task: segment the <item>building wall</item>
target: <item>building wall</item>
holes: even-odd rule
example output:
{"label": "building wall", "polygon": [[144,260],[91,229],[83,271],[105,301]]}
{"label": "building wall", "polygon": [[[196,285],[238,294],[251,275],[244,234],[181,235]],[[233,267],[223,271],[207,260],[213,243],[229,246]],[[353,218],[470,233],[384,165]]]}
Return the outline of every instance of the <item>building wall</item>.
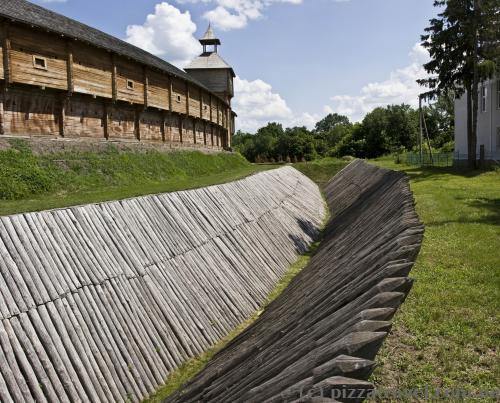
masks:
{"label": "building wall", "polygon": [[1,95],[2,111],[2,134],[23,135],[29,133],[35,135],[59,136],[59,124],[57,116],[57,111],[58,107],[55,96],[47,92],[43,92],[32,88],[19,89],[11,89],[7,92],[3,91]]}
{"label": "building wall", "polygon": [[226,69],[208,69],[193,70],[189,69],[189,74],[195,78],[203,84],[208,88],[215,93],[222,95],[225,100],[228,101],[226,99],[231,92],[232,82],[232,77],[230,71]]}
{"label": "building wall", "polygon": [[[36,36],[29,30],[25,28],[16,26],[10,26],[9,30],[9,34],[11,46],[10,54],[11,76],[12,81],[18,83],[24,83],[38,86],[63,90],[67,90],[67,69],[66,60],[67,56],[66,41],[62,39],[57,39],[48,34],[38,31]],[[35,68],[34,57],[43,58],[46,62],[46,68]]]}
{"label": "building wall", "polygon": [[211,118],[213,123],[221,125],[225,124],[220,115],[229,109],[221,100],[196,85],[133,61],[87,44],[18,24],[6,22],[0,34],[0,134],[15,136],[29,136],[80,137],[102,139],[181,143],[205,146],[204,128]]}
{"label": "building wall", "polygon": [[104,138],[104,125],[105,121],[104,117],[105,107],[103,102],[93,99],[88,96],[75,96],[65,101],[64,132],[64,137],[79,137]]}
{"label": "building wall", "polygon": [[148,106],[158,108],[165,110],[169,110],[169,84],[164,75],[157,72],[151,71],[147,71],[148,81]]}
{"label": "building wall", "polygon": [[[481,111],[481,89],[480,92],[480,108],[478,112],[477,154],[479,154],[480,146],[484,145],[486,157],[496,160],[500,160],[500,129],[499,86],[500,80],[495,79],[483,83],[487,90],[486,99],[486,111]],[[455,154],[461,159],[467,159],[468,150],[467,147],[467,108],[466,97],[464,96],[455,100]]]}
{"label": "building wall", "polygon": [[111,55],[103,50],[93,48],[84,44],[78,44],[78,46],[72,45],[70,49],[73,59],[72,67],[73,75],[73,91],[77,93],[87,94],[110,99],[112,96],[112,75],[113,67]]}

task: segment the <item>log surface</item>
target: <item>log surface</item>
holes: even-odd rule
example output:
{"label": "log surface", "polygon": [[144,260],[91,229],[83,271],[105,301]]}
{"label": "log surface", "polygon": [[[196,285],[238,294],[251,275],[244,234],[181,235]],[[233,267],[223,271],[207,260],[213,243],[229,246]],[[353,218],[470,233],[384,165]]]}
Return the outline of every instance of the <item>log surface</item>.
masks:
{"label": "log surface", "polygon": [[391,319],[411,288],[412,281],[407,277],[420,250],[424,229],[417,216],[407,178],[404,174],[372,166],[358,160],[350,164],[331,180],[325,190],[332,217],[325,231],[324,239],[309,264],[255,322],[215,356],[197,376],[166,400],[167,403],[206,402],[352,402],[363,401],[373,390],[373,385],[367,381],[375,366],[374,359],[391,327]]}
{"label": "log surface", "polygon": [[317,236],[325,215],[325,207],[320,191],[312,181],[292,168],[287,167],[255,175],[232,183],[193,190],[0,218],[0,402],[113,402],[140,401],[158,388],[172,371],[188,359],[205,351],[258,309],[274,286],[300,254],[304,252]]}

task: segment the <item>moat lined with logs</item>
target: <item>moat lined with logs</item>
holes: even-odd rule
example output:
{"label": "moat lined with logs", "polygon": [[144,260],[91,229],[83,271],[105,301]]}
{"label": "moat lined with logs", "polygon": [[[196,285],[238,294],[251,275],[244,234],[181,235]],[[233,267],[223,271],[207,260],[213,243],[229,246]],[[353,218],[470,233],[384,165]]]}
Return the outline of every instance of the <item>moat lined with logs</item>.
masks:
{"label": "moat lined with logs", "polygon": [[[318,237],[327,211],[320,190],[310,179],[289,166],[230,183],[200,189],[0,218],[0,402],[89,401],[97,402],[140,401],[155,392],[173,370],[218,342],[260,307],[270,292],[292,264]],[[355,161],[333,178],[325,190],[332,217],[319,248],[308,265],[250,327],[219,352],[199,375],[169,398],[167,402],[271,402],[314,401],[319,394],[331,396],[334,392],[356,387],[364,395],[374,388],[367,380],[375,365],[375,356],[389,330],[396,308],[402,303],[413,282],[407,277],[420,248],[423,229],[414,210],[413,198],[404,175]]]}
{"label": "moat lined with logs", "polygon": [[149,196],[114,202],[0,218],[0,402],[43,402],[72,401],[94,402],[139,401],[155,391],[173,369],[209,348],[259,308],[275,284],[318,234],[325,214],[324,202],[316,185],[297,171],[289,167],[263,173],[232,183],[195,190]]}

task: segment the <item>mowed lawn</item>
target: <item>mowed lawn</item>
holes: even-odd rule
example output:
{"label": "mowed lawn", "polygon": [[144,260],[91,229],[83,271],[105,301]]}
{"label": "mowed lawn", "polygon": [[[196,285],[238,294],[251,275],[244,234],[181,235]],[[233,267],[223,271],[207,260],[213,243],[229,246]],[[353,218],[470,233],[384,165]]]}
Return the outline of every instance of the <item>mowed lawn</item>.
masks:
{"label": "mowed lawn", "polygon": [[377,359],[379,366],[372,378],[377,386],[382,388],[413,389],[427,386],[475,390],[500,388],[500,361],[499,357],[500,327],[500,172],[475,172],[459,171],[448,168],[418,168],[394,164],[389,158],[372,162],[393,169],[405,171],[410,177],[418,214],[427,228],[421,252],[411,275],[416,280],[413,289],[395,319],[393,329]]}

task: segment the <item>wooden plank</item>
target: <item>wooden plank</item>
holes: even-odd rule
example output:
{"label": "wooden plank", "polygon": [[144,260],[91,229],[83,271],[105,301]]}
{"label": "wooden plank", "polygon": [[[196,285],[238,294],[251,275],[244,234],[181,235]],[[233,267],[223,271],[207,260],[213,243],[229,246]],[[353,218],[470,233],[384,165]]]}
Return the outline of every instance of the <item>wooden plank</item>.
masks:
{"label": "wooden plank", "polygon": [[162,142],[165,142],[166,140],[166,127],[165,129],[166,121],[166,112],[167,111],[163,110],[161,112],[161,132]]}
{"label": "wooden plank", "polygon": [[203,93],[201,88],[199,88],[199,115],[200,119],[203,119]]}
{"label": "wooden plank", "polygon": [[190,114],[190,95],[189,84],[186,80],[185,84],[186,92],[186,115],[189,116]]}
{"label": "wooden plank", "polygon": [[183,143],[183,138],[184,130],[183,123],[184,125],[184,120],[180,114],[179,117],[179,129],[180,139],[180,143]]}
{"label": "wooden plank", "polygon": [[213,118],[212,113],[213,115],[212,106],[212,94],[210,94],[209,97],[209,109],[210,119],[209,119],[211,123],[213,122]]}
{"label": "wooden plank", "polygon": [[9,22],[3,22],[3,36],[2,41],[3,41],[2,45],[3,51],[3,64],[4,80],[7,88],[12,82],[12,78],[11,55],[10,56],[11,49],[10,26]]}
{"label": "wooden plank", "polygon": [[65,128],[64,130],[65,124],[66,108],[68,100],[66,95],[60,97],[60,102],[58,116],[59,132],[59,136],[64,138],[65,134]]}
{"label": "wooden plank", "polygon": [[114,53],[110,53],[112,68],[112,98],[113,102],[117,101],[118,94],[117,77],[117,71],[116,58]]}
{"label": "wooden plank", "polygon": [[135,109],[135,113],[134,130],[135,136],[137,140],[141,140],[141,136],[140,121],[142,112],[139,107],[136,107]]}
{"label": "wooden plank", "polygon": [[68,94],[71,95],[74,91],[74,77],[73,58],[73,54],[72,43],[68,40],[66,44],[67,44],[67,77],[68,85],[67,83],[68,90]]}
{"label": "wooden plank", "polygon": [[149,83],[148,72],[147,67],[143,66],[143,73],[144,93],[144,109],[148,108],[149,105],[148,101]]}
{"label": "wooden plank", "polygon": [[103,101],[103,115],[102,122],[104,138],[107,140],[109,139],[109,109],[108,102],[107,101]]}
{"label": "wooden plank", "polygon": [[168,95],[168,107],[169,112],[172,112],[172,105],[173,89],[172,78],[169,74],[168,77]]}

